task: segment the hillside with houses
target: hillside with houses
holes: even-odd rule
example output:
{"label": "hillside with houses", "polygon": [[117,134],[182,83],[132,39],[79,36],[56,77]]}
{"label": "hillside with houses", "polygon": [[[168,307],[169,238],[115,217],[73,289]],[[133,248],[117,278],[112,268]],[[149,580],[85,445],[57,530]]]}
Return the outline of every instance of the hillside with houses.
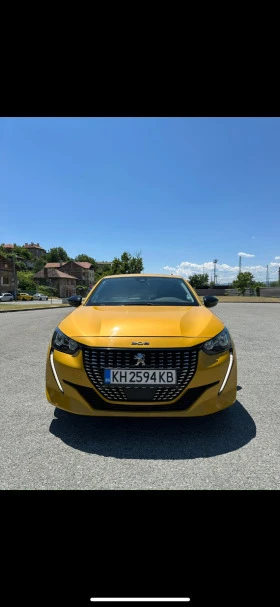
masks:
{"label": "hillside with houses", "polygon": [[102,276],[119,273],[134,273],[143,271],[143,261],[139,254],[133,257],[130,253],[124,252],[120,258],[115,257],[112,261],[98,261],[84,253],[78,255],[75,259],[71,259],[62,247],[54,247],[48,251],[37,243],[32,242],[22,245],[1,243],[0,248],[0,292],[12,292],[16,298],[16,293],[20,290],[26,291],[32,294],[39,291],[45,294],[65,298],[77,293],[85,295]]}
{"label": "hillside with houses", "polygon": [[[112,262],[100,261],[80,261],[76,259],[69,259],[62,248],[52,249],[48,252],[38,243],[31,242],[23,245],[9,244],[3,243],[0,247],[0,292],[15,292],[19,289],[33,291],[48,292],[59,297],[68,297],[78,292],[87,292],[98,278],[106,272],[110,271]],[[63,258],[56,261],[47,261],[49,257],[59,256],[60,251]]]}

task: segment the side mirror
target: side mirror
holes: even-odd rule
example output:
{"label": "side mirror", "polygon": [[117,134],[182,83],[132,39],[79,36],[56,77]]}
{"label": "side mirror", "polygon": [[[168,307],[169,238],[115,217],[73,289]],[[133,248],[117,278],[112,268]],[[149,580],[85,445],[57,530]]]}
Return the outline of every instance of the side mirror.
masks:
{"label": "side mirror", "polygon": [[66,299],[68,300],[69,305],[76,307],[80,306],[82,302],[82,296],[74,295]]}
{"label": "side mirror", "polygon": [[203,297],[204,305],[208,308],[209,308],[213,307],[217,305],[219,301],[217,297],[210,295],[209,296],[205,296]]}

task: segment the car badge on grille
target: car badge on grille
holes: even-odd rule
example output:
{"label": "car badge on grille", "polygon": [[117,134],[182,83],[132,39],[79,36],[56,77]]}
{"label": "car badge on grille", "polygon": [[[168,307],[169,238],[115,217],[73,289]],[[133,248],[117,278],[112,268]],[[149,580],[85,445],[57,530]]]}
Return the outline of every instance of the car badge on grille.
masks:
{"label": "car badge on grille", "polygon": [[135,361],[136,359],[137,361],[135,366],[145,366],[145,355],[141,353],[137,353],[134,357]]}
{"label": "car badge on grille", "polygon": [[150,343],[148,342],[135,341],[130,344],[132,345],[150,345]]}

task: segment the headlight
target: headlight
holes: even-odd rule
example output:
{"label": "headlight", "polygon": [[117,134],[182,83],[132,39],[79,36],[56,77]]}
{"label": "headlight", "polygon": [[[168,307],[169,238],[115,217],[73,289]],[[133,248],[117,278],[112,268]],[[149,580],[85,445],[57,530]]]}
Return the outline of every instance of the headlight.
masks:
{"label": "headlight", "polygon": [[80,347],[78,343],[65,335],[59,328],[56,328],[53,335],[52,340],[52,348],[56,349],[56,350],[70,354],[74,354],[78,351]]}
{"label": "headlight", "polygon": [[226,327],[223,331],[213,338],[207,341],[202,345],[202,349],[205,353],[210,354],[214,354],[223,352],[229,350],[231,347],[231,340],[229,332]]}

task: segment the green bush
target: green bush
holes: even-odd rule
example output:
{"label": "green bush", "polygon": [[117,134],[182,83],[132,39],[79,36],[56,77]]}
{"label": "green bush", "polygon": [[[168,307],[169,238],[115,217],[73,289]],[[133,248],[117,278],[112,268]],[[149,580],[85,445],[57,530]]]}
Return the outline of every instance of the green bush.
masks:
{"label": "green bush", "polygon": [[78,295],[82,295],[84,297],[88,292],[88,286],[84,285],[79,285],[76,287],[76,291]]}
{"label": "green bush", "polygon": [[18,291],[28,292],[29,290],[33,291],[36,290],[36,284],[33,278],[33,276],[32,272],[21,271],[17,272],[18,287]]}
{"label": "green bush", "polygon": [[48,296],[49,297],[58,297],[58,291],[56,288],[44,285],[37,285],[37,289],[36,292],[38,292]]}

